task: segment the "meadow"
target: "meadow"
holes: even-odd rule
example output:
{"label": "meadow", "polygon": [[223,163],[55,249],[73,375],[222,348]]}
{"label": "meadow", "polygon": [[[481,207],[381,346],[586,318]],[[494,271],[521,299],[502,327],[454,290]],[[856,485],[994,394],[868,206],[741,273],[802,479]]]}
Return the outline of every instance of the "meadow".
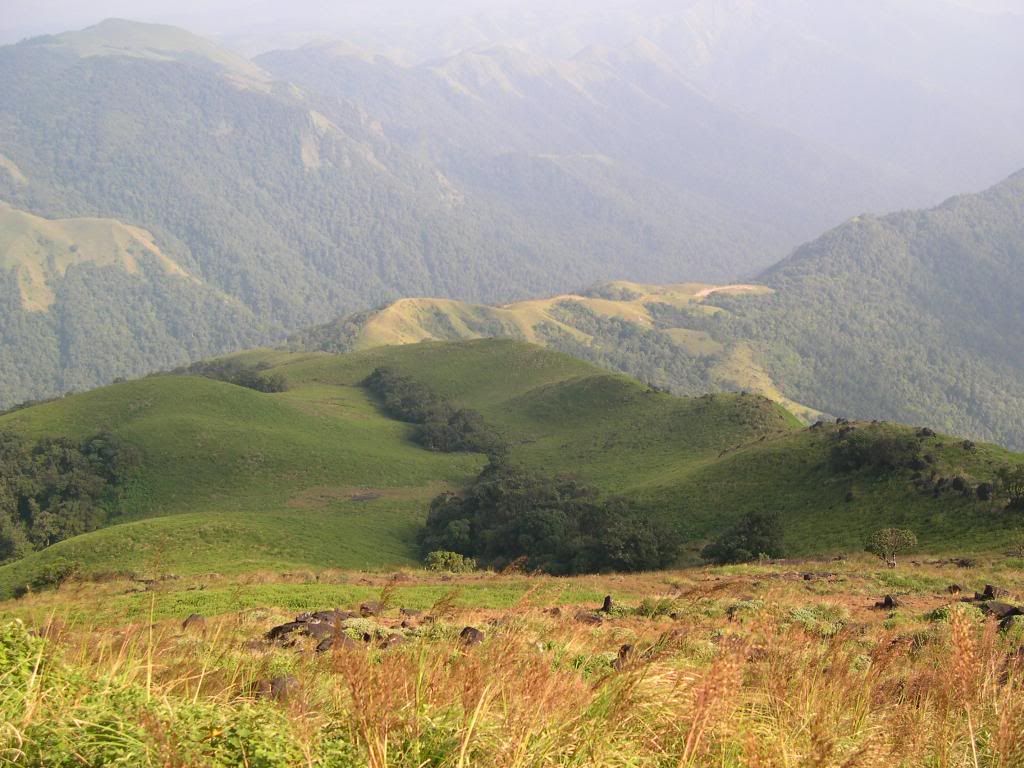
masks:
{"label": "meadow", "polygon": [[[991,583],[1007,590],[1010,602],[1024,597],[1024,561],[992,557],[968,564],[904,559],[895,571],[860,556],[847,560],[795,561],[641,574],[556,578],[525,574],[325,571],[255,572],[240,578],[211,574],[152,581],[67,582],[59,589],[0,604],[0,764],[16,766],[314,766],[386,768],[467,767],[869,766],[1013,768],[1024,764],[1024,625],[1019,617],[1002,629],[965,597]],[[267,631],[307,610],[357,608],[379,602],[375,616],[351,618],[338,627],[334,648],[318,654],[309,640],[287,648],[262,639]],[[460,638],[465,626],[483,631],[482,643]],[[605,594],[615,601],[610,613],[597,612]],[[898,604],[889,608],[874,607],[888,593]],[[205,617],[182,626],[194,612]]]}

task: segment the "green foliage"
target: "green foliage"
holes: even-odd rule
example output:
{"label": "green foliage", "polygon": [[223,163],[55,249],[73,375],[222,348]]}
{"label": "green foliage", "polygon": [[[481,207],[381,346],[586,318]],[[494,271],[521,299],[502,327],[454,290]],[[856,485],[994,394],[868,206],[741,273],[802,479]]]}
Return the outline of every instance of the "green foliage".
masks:
{"label": "green foliage", "polygon": [[236,358],[225,358],[220,360],[203,361],[172,371],[176,374],[198,375],[265,393],[277,393],[288,391],[287,379],[280,373],[268,374],[264,373],[271,366],[266,363],[247,365]]}
{"label": "green foliage", "polygon": [[1003,467],[998,470],[997,477],[1001,492],[1006,495],[1008,508],[1015,510],[1024,510],[1024,464],[1016,467]]}
{"label": "green foliage", "polygon": [[378,368],[365,380],[364,385],[381,398],[385,410],[393,417],[419,425],[414,438],[428,450],[450,453],[463,451],[500,455],[506,450],[499,436],[485,424],[482,416],[476,411],[453,407],[430,391],[427,387],[411,378],[402,376],[387,368]]}
{"label": "green foliage", "polygon": [[460,573],[474,572],[477,568],[476,560],[456,552],[440,550],[427,553],[424,562],[428,570],[437,572]]}
{"label": "green foliage", "polygon": [[896,433],[878,428],[856,428],[848,426],[836,432],[835,441],[830,452],[830,460],[835,472],[852,472],[867,468],[879,471],[889,471],[899,468],[912,466],[914,462],[920,460],[921,450],[919,441],[914,435],[906,433]]}
{"label": "green foliage", "polygon": [[751,512],[743,517],[717,539],[702,550],[701,555],[704,559],[719,564],[748,562],[763,556],[776,558],[784,555],[782,518],[776,513],[762,512]]}
{"label": "green foliage", "polygon": [[42,549],[62,540],[100,527],[116,507],[116,490],[133,472],[141,461],[138,452],[113,435],[106,432],[78,442],[63,438],[46,438],[34,442],[15,434],[0,432],[0,562],[21,556],[31,549]]}
{"label": "green foliage", "polygon": [[446,493],[434,499],[420,541],[422,551],[448,550],[472,557],[488,566],[500,569],[521,560],[530,569],[555,574],[583,573],[607,570],[624,571],[652,570],[673,562],[678,546],[677,538],[667,529],[635,513],[621,499],[600,499],[595,491],[572,480],[548,478],[493,460],[470,487],[460,495]]}
{"label": "green foliage", "polygon": [[911,530],[895,528],[885,528],[877,531],[870,536],[865,544],[865,551],[875,555],[881,559],[890,567],[896,567],[896,555],[911,550],[918,544],[916,535]]}

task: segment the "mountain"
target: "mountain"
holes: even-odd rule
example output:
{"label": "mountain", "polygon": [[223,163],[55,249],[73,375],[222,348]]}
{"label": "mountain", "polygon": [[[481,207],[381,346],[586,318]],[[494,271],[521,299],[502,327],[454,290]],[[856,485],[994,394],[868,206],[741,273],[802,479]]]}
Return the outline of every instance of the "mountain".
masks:
{"label": "mountain", "polygon": [[[98,434],[132,448],[141,460],[125,481],[102,529],[77,535],[0,567],[0,593],[54,570],[72,566],[80,572],[237,572],[262,568],[381,567],[412,562],[416,555],[414,539],[433,497],[445,489],[459,491],[486,462],[480,454],[430,452],[413,442],[414,428],[387,416],[363,381],[383,365],[456,406],[473,409],[508,443],[511,461],[534,471],[565,474],[631,501],[642,514],[677,527],[687,542],[689,558],[700,544],[748,511],[780,512],[791,551],[798,555],[859,548],[868,531],[892,523],[916,529],[926,550],[983,549],[997,546],[1014,517],[998,511],[999,499],[980,501],[973,490],[1022,457],[1000,449],[900,427],[866,424],[802,427],[782,408],[754,395],[726,394],[680,399],[564,355],[515,340],[483,340],[387,347],[343,355],[257,351],[231,358],[236,365],[262,366],[263,375],[282,375],[288,391],[270,394],[196,376],[160,375],[103,388],[0,416],[0,431],[27,440],[63,437],[76,442]],[[931,473],[911,470],[904,462],[924,461]]]}
{"label": "mountain", "polygon": [[156,366],[168,367],[224,349],[252,344],[260,340],[259,323],[242,303],[205,283],[174,259],[179,253],[162,251],[151,232],[116,220],[97,218],[47,220],[0,203],[0,372],[0,391],[6,404],[63,391],[89,388],[99,380],[128,375]]}
{"label": "mountain", "polygon": [[737,301],[720,295],[711,301],[729,311],[720,315],[723,334],[751,339],[763,352],[763,362],[770,375],[791,398],[834,413],[928,424],[952,431],[1024,448],[1024,280],[1024,175],[1022,171],[982,194],[955,197],[937,208],[882,217],[860,216],[802,248],[760,278],[774,292]]}
{"label": "mountain", "polygon": [[981,194],[957,197],[932,210],[858,217],[805,246],[747,286],[605,284],[580,295],[567,295],[497,307],[483,307],[442,300],[407,299],[293,335],[291,348],[336,351],[394,344],[500,336],[525,339],[637,377],[680,394],[747,389],[779,402],[807,421],[824,414],[930,425],[950,432],[1024,449],[1024,284],[1018,277],[1024,265],[1024,171]]}
{"label": "mountain", "polygon": [[[718,104],[693,85],[655,45],[636,44],[618,50],[591,46],[567,59],[547,57],[509,45],[468,50],[447,58],[409,67],[338,44],[313,44],[298,50],[267,53],[256,59],[262,67],[313,92],[323,104],[356,102],[378,118],[386,136],[410,150],[425,154],[462,187],[509,200],[533,222],[550,222],[575,235],[605,218],[620,217],[619,230],[635,220],[645,248],[671,238],[693,279],[722,280],[769,265],[792,247],[856,211],[889,207],[919,194],[912,180],[895,176],[888,169],[749,118],[746,112]],[[633,268],[619,276],[647,281]]]}

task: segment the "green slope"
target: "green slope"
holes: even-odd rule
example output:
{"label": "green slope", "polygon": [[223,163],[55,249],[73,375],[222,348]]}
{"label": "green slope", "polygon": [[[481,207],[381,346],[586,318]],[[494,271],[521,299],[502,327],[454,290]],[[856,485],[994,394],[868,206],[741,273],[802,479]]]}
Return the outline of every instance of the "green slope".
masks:
{"label": "green slope", "polygon": [[[345,355],[255,351],[238,356],[242,361],[267,363],[289,380],[289,392],[262,394],[228,384],[193,377],[159,376],[102,389],[0,416],[0,428],[30,436],[63,435],[78,437],[108,429],[143,450],[144,462],[112,527],[80,536],[0,568],[0,592],[8,591],[59,558],[79,563],[85,572],[129,570],[147,573],[236,572],[265,568],[384,567],[414,560],[414,533],[435,493],[467,482],[484,463],[481,455],[428,453],[410,441],[411,427],[384,417],[359,383],[378,366],[386,365],[419,380],[450,401],[479,410],[509,441],[514,461],[543,472],[573,474],[605,491],[630,497],[647,513],[672,522],[688,536],[690,558],[700,543],[745,512],[767,508],[783,514],[791,552],[805,554],[859,548],[865,534],[883,525],[900,524],[916,529],[926,549],[976,550],[997,547],[1017,517],[975,497],[944,491],[936,496],[914,487],[910,470],[836,473],[827,460],[840,425],[803,428],[782,407],[754,395],[724,394],[679,399],[564,355],[514,340],[485,340],[381,348]],[[946,477],[962,476],[969,486],[991,480],[997,468],[1024,458],[990,446],[963,447],[962,441],[937,436],[919,438],[921,451],[932,455],[931,471]],[[914,436],[911,428],[865,424],[855,426],[864,434]]]}

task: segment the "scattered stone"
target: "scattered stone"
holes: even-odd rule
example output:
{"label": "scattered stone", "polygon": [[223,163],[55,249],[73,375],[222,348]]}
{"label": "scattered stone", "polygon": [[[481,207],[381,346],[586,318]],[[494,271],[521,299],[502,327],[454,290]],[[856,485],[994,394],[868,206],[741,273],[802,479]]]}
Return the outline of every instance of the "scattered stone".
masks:
{"label": "scattered stone", "polygon": [[470,626],[466,626],[461,632],[459,637],[463,645],[470,646],[476,645],[482,643],[485,638],[485,633],[477,628]]}
{"label": "scattered stone", "polygon": [[991,600],[982,605],[981,608],[984,612],[1002,621],[1014,616],[1024,615],[1024,612],[1018,607],[1001,601]]}

